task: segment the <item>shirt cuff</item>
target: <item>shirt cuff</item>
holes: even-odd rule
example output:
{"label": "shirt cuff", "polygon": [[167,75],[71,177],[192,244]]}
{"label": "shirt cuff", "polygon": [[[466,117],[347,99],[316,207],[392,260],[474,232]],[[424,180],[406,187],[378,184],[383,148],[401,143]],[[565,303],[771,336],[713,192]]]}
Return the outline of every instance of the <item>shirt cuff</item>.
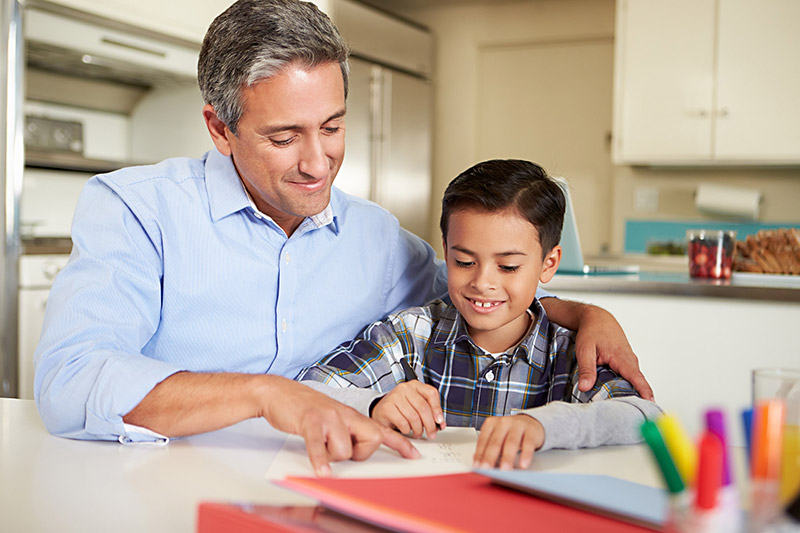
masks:
{"label": "shirt cuff", "polygon": [[170,438],[144,427],[138,426],[131,424],[123,423],[124,434],[118,437],[118,441],[124,445],[140,445],[163,446],[169,444]]}

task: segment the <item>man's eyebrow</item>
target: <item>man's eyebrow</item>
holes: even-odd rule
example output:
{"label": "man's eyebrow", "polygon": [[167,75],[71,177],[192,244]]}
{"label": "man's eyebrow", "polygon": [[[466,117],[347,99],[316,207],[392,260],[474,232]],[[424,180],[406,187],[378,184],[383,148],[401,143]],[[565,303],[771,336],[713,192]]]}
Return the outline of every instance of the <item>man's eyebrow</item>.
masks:
{"label": "man's eyebrow", "polygon": [[[528,255],[525,252],[513,250],[495,253],[494,256],[497,257],[504,257],[520,255],[524,256]],[[477,254],[470,250],[460,246],[451,246],[452,249],[463,253],[469,255],[474,256]]]}
{"label": "man's eyebrow", "polygon": [[[258,134],[266,136],[287,131],[295,131],[303,129],[303,126],[296,124],[282,124],[277,125],[267,126],[258,130]],[[343,117],[346,113],[346,108],[342,108],[327,118],[323,123],[324,124]]]}

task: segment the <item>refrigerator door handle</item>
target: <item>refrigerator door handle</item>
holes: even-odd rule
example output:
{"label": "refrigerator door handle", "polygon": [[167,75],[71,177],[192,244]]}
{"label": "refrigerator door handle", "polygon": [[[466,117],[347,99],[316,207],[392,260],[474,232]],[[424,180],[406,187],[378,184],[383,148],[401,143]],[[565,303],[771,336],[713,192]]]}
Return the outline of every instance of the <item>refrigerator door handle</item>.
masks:
{"label": "refrigerator door handle", "polygon": [[18,270],[20,249],[19,204],[22,186],[22,177],[24,165],[23,80],[24,63],[23,46],[22,8],[20,0],[0,0],[0,64],[5,64],[4,81],[0,90],[0,123],[4,124],[0,138],[0,190],[3,196],[0,206],[0,218],[3,224],[3,242],[0,246],[0,264],[2,268],[2,283],[0,287],[0,364],[0,397],[16,397],[18,390],[18,360],[17,356],[18,294],[19,277]]}

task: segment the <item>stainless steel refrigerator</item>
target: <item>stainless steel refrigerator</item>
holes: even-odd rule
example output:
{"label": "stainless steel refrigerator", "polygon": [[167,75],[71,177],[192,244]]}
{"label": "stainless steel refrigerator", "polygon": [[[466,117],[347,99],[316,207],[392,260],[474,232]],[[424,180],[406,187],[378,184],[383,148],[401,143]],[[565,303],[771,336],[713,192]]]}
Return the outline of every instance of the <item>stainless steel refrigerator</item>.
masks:
{"label": "stainless steel refrigerator", "polygon": [[0,59],[5,69],[0,97],[0,117],[4,126],[0,135],[0,185],[2,192],[2,201],[0,205],[0,213],[3,224],[3,242],[0,248],[0,264],[2,268],[2,288],[0,294],[0,379],[1,387],[0,396],[15,397],[17,390],[17,333],[18,265],[20,247],[19,204],[24,163],[23,142],[23,64],[22,9],[20,0],[0,0],[1,9],[0,14]]}
{"label": "stainless steel refrigerator", "polygon": [[431,157],[431,85],[426,79],[354,57],[350,61],[351,72],[346,125],[347,130],[345,159],[335,183],[340,188],[351,194],[372,200],[391,211],[406,229],[426,239],[430,229]]}

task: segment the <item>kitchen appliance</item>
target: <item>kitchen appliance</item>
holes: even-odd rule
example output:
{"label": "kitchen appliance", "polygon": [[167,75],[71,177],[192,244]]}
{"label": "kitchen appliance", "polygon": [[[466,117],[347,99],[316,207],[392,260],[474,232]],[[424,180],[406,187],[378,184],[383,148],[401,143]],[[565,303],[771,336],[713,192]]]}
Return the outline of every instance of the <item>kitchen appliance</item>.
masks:
{"label": "kitchen appliance", "polygon": [[347,131],[345,159],[336,179],[336,185],[346,192],[374,201],[391,211],[406,229],[425,239],[439,237],[431,234],[430,213],[432,142],[432,89],[430,78],[432,73],[433,37],[425,28],[390,17],[381,12],[349,0],[338,0],[330,4],[330,16],[351,48],[349,92],[346,121]]}
{"label": "kitchen appliance", "polygon": [[150,163],[178,155],[200,156],[212,146],[201,117],[202,100],[194,78],[199,45],[113,23],[53,4],[12,0],[0,0],[0,50],[6,70],[0,112],[3,122],[0,181],[3,190],[2,215],[5,237],[2,249],[3,278],[0,308],[2,343],[0,350],[0,396],[32,396],[32,358],[40,331],[46,297],[53,278],[66,261],[71,248],[70,223],[80,190],[91,175],[138,163]]}
{"label": "kitchen appliance", "polygon": [[22,185],[22,172],[24,164],[23,145],[23,64],[22,9],[20,0],[0,0],[0,63],[6,66],[0,89],[0,121],[4,126],[0,131],[0,190],[3,196],[0,205],[0,219],[3,229],[3,241],[0,245],[0,264],[2,268],[2,280],[0,287],[0,395],[14,397],[17,392],[17,338],[18,264],[20,249],[20,232],[18,214],[19,199]]}

